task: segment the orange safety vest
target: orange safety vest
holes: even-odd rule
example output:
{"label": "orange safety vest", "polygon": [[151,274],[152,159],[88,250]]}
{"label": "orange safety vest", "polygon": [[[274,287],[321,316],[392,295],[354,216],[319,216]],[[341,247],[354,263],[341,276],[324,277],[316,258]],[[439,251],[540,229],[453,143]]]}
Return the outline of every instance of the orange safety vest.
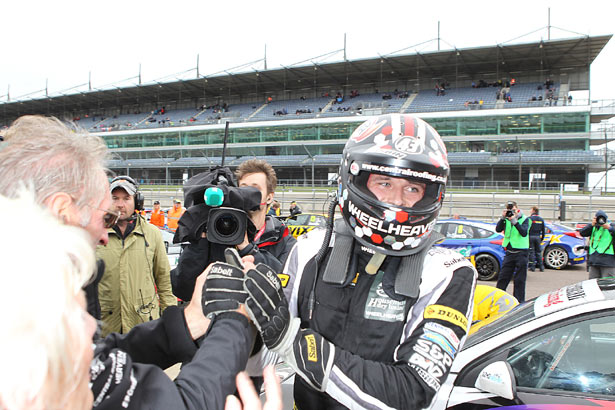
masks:
{"label": "orange safety vest", "polygon": [[181,208],[175,209],[173,206],[168,212],[167,219],[167,223],[168,229],[174,232],[177,229],[178,225],[178,221],[185,211],[185,209],[180,207]]}
{"label": "orange safety vest", "polygon": [[150,223],[154,225],[159,227],[163,227],[165,223],[165,218],[164,213],[161,209],[157,211],[153,210],[151,214]]}

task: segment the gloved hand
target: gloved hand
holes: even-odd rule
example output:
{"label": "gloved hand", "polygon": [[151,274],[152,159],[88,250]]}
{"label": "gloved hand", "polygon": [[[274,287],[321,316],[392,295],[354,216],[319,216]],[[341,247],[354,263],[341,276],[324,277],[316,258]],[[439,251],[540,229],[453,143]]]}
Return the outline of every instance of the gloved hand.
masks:
{"label": "gloved hand", "polygon": [[217,315],[226,312],[235,312],[239,307],[239,305],[245,303],[248,295],[243,286],[244,278],[244,273],[242,269],[241,261],[235,249],[228,248],[225,252],[225,256],[228,263],[217,262],[211,265],[210,269],[203,287],[202,298],[202,304],[203,312],[206,316]]}
{"label": "gloved hand", "polygon": [[266,346],[271,350],[275,352],[287,363],[309,384],[318,391],[324,391],[332,368],[335,350],[335,346],[317,333],[309,329],[300,329],[300,319],[291,317],[281,283],[276,273],[266,265],[258,264],[255,269],[251,269],[247,272],[244,287],[249,296],[246,302],[246,307],[253,322],[257,327]]}

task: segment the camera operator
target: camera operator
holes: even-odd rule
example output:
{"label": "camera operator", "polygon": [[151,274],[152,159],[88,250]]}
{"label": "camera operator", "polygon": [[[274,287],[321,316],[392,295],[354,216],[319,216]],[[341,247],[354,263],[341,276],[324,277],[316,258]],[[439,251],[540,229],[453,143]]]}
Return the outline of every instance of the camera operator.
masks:
{"label": "camera operator", "polygon": [[[235,246],[241,256],[252,255],[256,263],[263,263],[272,267],[276,272],[281,272],[287,257],[296,241],[290,234],[286,225],[276,218],[266,214],[268,206],[272,204],[277,184],[277,177],[272,166],[263,160],[254,159],[243,162],[235,172],[239,187],[253,187],[260,191],[260,205],[257,210],[248,212],[249,218],[256,232],[252,235],[246,234],[243,242]],[[176,268],[171,271],[171,278],[174,294],[185,301],[190,300],[193,291],[196,278],[210,263],[224,260],[224,249],[228,246],[210,242],[205,231],[196,238],[192,237],[187,239],[190,243],[183,250]],[[179,239],[182,243],[187,240],[181,237],[183,231],[182,227],[192,224],[190,209],[185,217],[180,220]]]}
{"label": "camera operator", "polygon": [[615,275],[615,259],[613,243],[613,236],[615,233],[615,225],[608,220],[607,214],[603,210],[598,210],[592,220],[592,224],[588,224],[579,231],[580,235],[585,237],[589,237],[589,255],[588,259],[589,271],[589,279],[601,278]]}
{"label": "camera operator", "polygon": [[529,231],[532,223],[530,218],[526,217],[517,206],[517,202],[509,201],[505,209],[502,211],[502,215],[496,226],[496,232],[500,232],[504,231],[504,239],[502,245],[506,251],[504,261],[499,276],[496,287],[505,291],[512,277],[514,283],[513,296],[521,303],[525,301],[525,292],[529,246]]}

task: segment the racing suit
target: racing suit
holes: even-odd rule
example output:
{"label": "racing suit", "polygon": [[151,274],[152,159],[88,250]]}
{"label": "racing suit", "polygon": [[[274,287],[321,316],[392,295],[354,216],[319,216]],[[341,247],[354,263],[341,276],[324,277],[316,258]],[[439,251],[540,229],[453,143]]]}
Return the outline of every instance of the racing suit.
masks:
{"label": "racing suit", "polygon": [[388,256],[376,275],[368,275],[364,269],[371,255],[369,250],[356,244],[350,256],[356,258],[356,270],[350,268],[344,286],[332,285],[322,280],[322,272],[331,254],[331,247],[320,265],[315,290],[315,308],[310,318],[309,300],[316,270],[315,255],[323,243],[323,230],[314,230],[293,248],[281,278],[291,315],[301,319],[301,326],[317,332],[336,346],[332,370],[323,393],[316,391],[296,375],[294,389],[295,403],[298,409],[382,408],[413,409],[427,406],[447,376],[456,353],[464,342],[472,313],[473,292],[477,274],[470,262],[456,252],[436,247],[426,250],[418,298],[411,299],[395,293],[395,276],[401,258]]}
{"label": "racing suit", "polygon": [[[163,312],[161,319],[148,322],[135,326],[130,332],[124,335],[113,333],[97,343],[90,368],[91,386],[94,397],[94,409],[186,409],[222,409],[227,395],[235,392],[235,375],[245,368],[254,335],[247,319],[239,313],[227,313],[212,321],[207,333],[199,344],[192,340],[186,325],[182,308],[171,306]],[[175,380],[171,380],[162,370],[176,363],[189,360]]]}
{"label": "racing suit", "polygon": [[[192,242],[183,249],[176,268],[171,271],[171,281],[174,295],[185,301],[190,301],[197,278],[211,262],[224,261],[224,249],[228,246],[211,243],[206,238],[202,238],[197,241]],[[267,216],[261,234],[257,233],[255,241],[239,252],[240,256],[253,255],[256,264],[263,263],[271,267],[275,271],[280,272],[290,252],[296,241],[284,224],[275,217]]]}

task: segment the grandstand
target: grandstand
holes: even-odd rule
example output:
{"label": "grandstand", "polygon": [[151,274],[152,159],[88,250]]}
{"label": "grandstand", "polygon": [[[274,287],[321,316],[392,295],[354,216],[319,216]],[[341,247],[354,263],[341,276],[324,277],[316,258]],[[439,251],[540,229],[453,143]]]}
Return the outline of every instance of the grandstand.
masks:
{"label": "grandstand", "polygon": [[592,150],[591,146],[603,143],[614,136],[612,132],[592,132],[590,125],[615,116],[615,102],[572,99],[571,91],[589,91],[590,65],[613,36],[605,35],[463,49],[457,49],[290,67],[254,72],[230,73],[193,79],[11,102],[0,104],[0,126],[7,125],[20,115],[34,113],[53,115],[73,121],[104,138],[112,152],[108,167],[119,173],[127,173],[145,183],[178,183],[187,177],[221,164],[225,121],[231,122],[225,163],[233,168],[246,159],[257,157],[271,162],[276,168],[280,182],[291,184],[326,183],[337,169],[344,144],[356,126],[369,116],[385,113],[413,113],[424,119],[440,132],[450,153],[451,186],[494,186],[527,187],[530,180],[540,179],[544,186],[558,187],[562,183],[575,184],[587,190],[588,173],[603,170],[615,163],[615,156]]}

